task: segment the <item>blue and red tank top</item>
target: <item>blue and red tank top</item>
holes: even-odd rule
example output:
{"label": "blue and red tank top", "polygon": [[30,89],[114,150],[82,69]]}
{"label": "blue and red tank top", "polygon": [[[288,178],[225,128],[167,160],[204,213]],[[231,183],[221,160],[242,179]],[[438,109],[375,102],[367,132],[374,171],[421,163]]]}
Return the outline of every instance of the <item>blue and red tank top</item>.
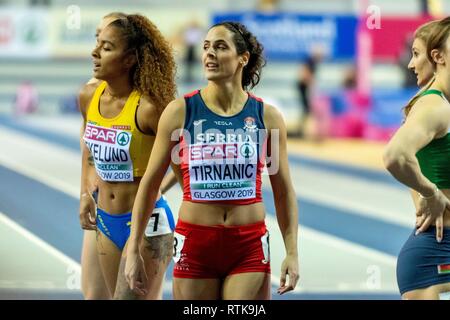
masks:
{"label": "blue and red tank top", "polygon": [[184,181],[183,200],[193,202],[212,202],[222,204],[244,205],[262,201],[261,188],[261,175],[264,168],[267,140],[267,136],[263,119],[263,100],[250,94],[242,110],[233,116],[221,116],[208,109],[198,90],[185,96],[186,108],[186,114],[183,137],[181,139],[180,151],[181,159],[181,171]]}

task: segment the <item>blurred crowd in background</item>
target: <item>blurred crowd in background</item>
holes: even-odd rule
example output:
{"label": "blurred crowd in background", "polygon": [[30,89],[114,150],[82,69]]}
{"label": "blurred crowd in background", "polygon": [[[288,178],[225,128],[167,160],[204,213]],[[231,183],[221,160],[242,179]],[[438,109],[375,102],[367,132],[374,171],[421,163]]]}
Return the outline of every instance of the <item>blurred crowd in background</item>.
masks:
{"label": "blurred crowd in background", "polygon": [[330,137],[386,141],[402,122],[402,108],[417,89],[415,76],[407,67],[411,54],[411,40],[414,29],[424,22],[450,14],[450,1],[440,0],[301,0],[248,0],[244,1],[226,0],[215,1],[203,0],[142,0],[130,1],[112,0],[104,4],[100,1],[32,0],[0,0],[0,113],[33,114],[77,114],[77,96],[79,88],[91,77],[92,69],[90,53],[95,43],[95,27],[103,16],[111,11],[139,12],[154,21],[172,43],[178,64],[178,95],[203,86],[204,81],[200,60],[203,36],[209,25],[222,20],[233,20],[242,22],[260,38],[265,47],[267,65],[264,70],[261,85],[253,93],[279,107],[285,117],[290,136],[318,141]]}

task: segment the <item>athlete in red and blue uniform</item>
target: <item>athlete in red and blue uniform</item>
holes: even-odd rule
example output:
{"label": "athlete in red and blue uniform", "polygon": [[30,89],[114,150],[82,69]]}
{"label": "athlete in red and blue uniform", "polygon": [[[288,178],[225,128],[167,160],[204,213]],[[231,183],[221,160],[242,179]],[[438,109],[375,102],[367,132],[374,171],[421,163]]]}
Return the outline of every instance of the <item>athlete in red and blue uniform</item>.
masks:
{"label": "athlete in red and blue uniform", "polygon": [[264,166],[270,162],[268,169],[273,190],[279,225],[284,239],[286,255],[281,267],[280,294],[294,289],[298,279],[298,258],[297,241],[298,217],[296,196],[290,179],[286,147],[286,129],[282,116],[276,108],[249,94],[246,89],[253,87],[259,82],[261,69],[264,64],[262,45],[241,23],[225,22],[214,26],[209,30],[203,45],[203,65],[208,84],[205,88],[171,102],[164,111],[159,122],[157,135],[149,164],[141,182],[133,209],[132,229],[128,245],[125,273],[131,289],[138,293],[144,293],[146,288],[142,281],[146,276],[142,260],[139,244],[158,193],[158,188],[170,163],[183,183],[184,194],[175,231],[175,257],[173,293],[175,299],[270,299],[270,275],[269,236],[265,223],[265,210],[261,195],[261,177]]}

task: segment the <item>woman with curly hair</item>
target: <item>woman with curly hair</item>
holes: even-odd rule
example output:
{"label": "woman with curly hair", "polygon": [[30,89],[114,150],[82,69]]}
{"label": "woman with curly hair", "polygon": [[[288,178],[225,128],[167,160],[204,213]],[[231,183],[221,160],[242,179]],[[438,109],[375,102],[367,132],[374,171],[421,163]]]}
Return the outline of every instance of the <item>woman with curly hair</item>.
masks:
{"label": "woman with curly hair", "polygon": [[[83,235],[83,239],[81,259],[81,288],[84,298],[88,300],[107,299],[112,298],[106,285],[101,270],[97,252],[96,231],[90,228],[86,228]],[[94,166],[93,159],[83,139],[85,128],[85,123],[83,121],[80,132],[80,145],[82,153],[82,178],[80,192],[80,196],[85,193],[88,193],[89,197],[80,202],[80,222],[82,226],[85,224],[84,218],[91,213],[94,218],[96,207],[94,198],[97,194],[98,177]],[[101,31],[112,22],[120,18],[126,18],[126,14],[121,12],[111,12],[103,17],[96,28],[95,38],[97,39]],[[92,77],[86,84],[94,84],[102,81]]]}
{"label": "woman with curly hair", "polygon": [[[138,298],[129,290],[123,275],[125,258],[121,256],[130,233],[131,211],[141,178],[144,173],[154,142],[160,116],[164,108],[174,97],[176,89],[174,80],[175,74],[175,65],[170,46],[153,23],[143,16],[135,14],[118,17],[104,27],[98,35],[96,46],[92,52],[94,68],[93,76],[100,81],[85,85],[80,93],[79,102],[85,125],[83,139],[93,159],[98,177],[98,201],[96,205],[87,185],[83,181],[88,181],[88,170],[82,170],[82,189],[80,200],[80,220],[84,230],[97,230],[97,252],[104,280],[111,296],[120,299]],[[158,191],[158,199],[140,244],[147,272],[152,275],[144,284],[150,289],[143,298],[152,299],[161,298],[165,271],[172,255],[174,219],[165,199]],[[87,167],[87,157],[83,157],[83,168]]]}
{"label": "woman with curly hair", "polygon": [[[203,66],[208,83],[206,87],[171,102],[162,114],[155,143],[155,148],[141,182],[133,208],[132,229],[127,250],[125,274],[131,289],[140,295],[146,292],[147,269],[141,244],[146,225],[159,192],[158,187],[170,162],[175,164],[176,174],[182,177],[184,195],[175,232],[175,243],[173,293],[175,299],[267,299],[271,298],[269,236],[265,223],[265,212],[261,189],[263,167],[267,164],[273,190],[279,226],[285,243],[286,255],[281,266],[281,277],[278,293],[282,294],[294,289],[298,280],[298,263],[297,240],[298,220],[297,201],[290,177],[286,149],[286,129],[281,113],[274,107],[246,91],[258,84],[264,62],[262,46],[243,24],[232,22],[222,22],[211,27],[203,43]],[[177,146],[182,157],[177,158]]]}

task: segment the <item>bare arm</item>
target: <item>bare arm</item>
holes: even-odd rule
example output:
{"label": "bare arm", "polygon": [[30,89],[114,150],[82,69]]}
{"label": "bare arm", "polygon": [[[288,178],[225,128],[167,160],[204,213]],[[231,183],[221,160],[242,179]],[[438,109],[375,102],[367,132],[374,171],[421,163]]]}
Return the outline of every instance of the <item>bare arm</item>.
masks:
{"label": "bare arm", "polygon": [[91,195],[91,191],[96,188],[96,182],[97,176],[94,168],[90,163],[89,159],[91,155],[83,141],[83,136],[86,123],[86,115],[88,106],[93,93],[96,87],[92,85],[85,85],[80,92],[78,101],[80,112],[83,118],[83,123],[80,130],[80,146],[82,154],[80,193],[80,207],[79,211],[80,219],[80,223],[83,229],[90,230],[96,230],[95,211],[95,202]]}
{"label": "bare arm", "polygon": [[175,173],[172,171],[169,172],[169,173],[164,176],[160,189],[162,194],[164,194],[169,190],[178,182]]}
{"label": "bare arm", "polygon": [[136,294],[145,295],[147,291],[146,284],[147,277],[140,252],[140,244],[151,213],[154,207],[159,190],[159,186],[170,163],[172,150],[177,142],[171,139],[172,133],[183,126],[185,114],[184,99],[177,99],[169,104],[161,116],[158,125],[158,129],[156,138],[146,171],[141,180],[132,210],[131,234],[128,241],[127,258],[125,268],[125,275],[130,287]]}
{"label": "bare arm", "polygon": [[[159,118],[160,118],[156,108],[152,105],[150,101],[145,98],[141,98],[141,107],[138,114],[139,127],[145,132],[149,134],[154,134],[158,129]],[[169,172],[164,178],[162,182],[160,187],[161,193],[165,193],[177,182],[177,178],[173,172]]]}
{"label": "bare arm", "polygon": [[[265,115],[264,120],[269,133],[268,151],[270,152],[271,164],[269,169],[276,210],[277,219],[283,238],[287,255],[282,265],[281,282],[278,291],[281,294],[294,289],[298,280],[298,247],[297,243],[298,229],[298,211],[296,195],[291,180],[289,169],[287,153],[287,134],[285,124],[281,114],[277,109],[272,106],[266,104],[264,108]],[[285,285],[287,273],[289,276],[289,285]]]}
{"label": "bare arm", "polygon": [[169,104],[161,116],[158,126],[158,130],[156,138],[146,171],[140,183],[133,209],[131,233],[129,241],[129,250],[133,249],[137,250],[142,237],[151,212],[154,206],[161,182],[170,163],[172,149],[177,142],[171,140],[172,132],[177,129],[182,128],[184,119],[184,100],[175,100]]}
{"label": "bare arm", "polygon": [[449,105],[436,95],[431,95],[422,98],[417,101],[404,124],[395,134],[386,147],[383,158],[387,170],[398,180],[418,193],[420,197],[415,202],[417,209],[416,216],[422,216],[417,224],[418,228],[417,233],[424,232],[434,221],[436,224],[436,237],[439,242],[442,238],[443,232],[443,215],[445,208],[449,206],[450,202],[441,191],[437,189],[437,186],[424,176],[421,171],[415,154],[434,139],[445,135],[449,126],[450,110]]}
{"label": "bare arm", "polygon": [[87,193],[91,193],[97,189],[97,180],[98,176],[97,176],[92,156],[89,150],[83,140],[84,133],[85,129],[85,122],[81,125],[80,134],[80,147],[82,154],[82,168],[80,190],[80,195]]}
{"label": "bare arm", "polygon": [[416,157],[416,153],[434,139],[445,134],[449,123],[446,119],[450,119],[450,110],[440,97],[436,95],[432,95],[423,98],[418,101],[409,115],[406,121],[395,134],[386,147],[383,158],[387,170],[398,180],[407,186],[425,196],[431,196],[435,191],[435,185],[422,174]]}

